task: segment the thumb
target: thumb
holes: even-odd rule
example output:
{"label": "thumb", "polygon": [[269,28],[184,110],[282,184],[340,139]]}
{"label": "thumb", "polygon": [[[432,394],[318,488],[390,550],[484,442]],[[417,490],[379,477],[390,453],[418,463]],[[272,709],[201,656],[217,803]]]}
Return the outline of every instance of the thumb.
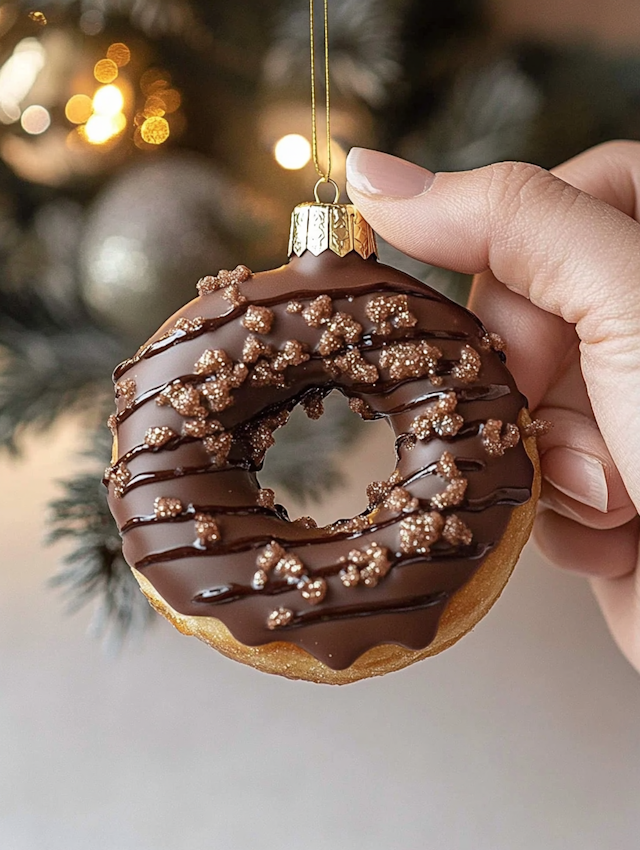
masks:
{"label": "thumb", "polygon": [[[630,427],[640,408],[640,346],[640,290],[636,282],[636,271],[640,266],[640,225],[624,213],[579,190],[541,168],[523,163],[500,163],[468,172],[435,174],[387,154],[356,148],[350,152],[347,163],[348,190],[352,199],[376,231],[396,247],[422,261],[468,273],[477,273],[490,269],[499,281],[538,307],[575,325],[581,344],[582,369],[598,424],[636,505],[640,505],[640,488],[634,458],[640,457],[640,433]],[[535,341],[531,348],[531,369],[537,368]]]}

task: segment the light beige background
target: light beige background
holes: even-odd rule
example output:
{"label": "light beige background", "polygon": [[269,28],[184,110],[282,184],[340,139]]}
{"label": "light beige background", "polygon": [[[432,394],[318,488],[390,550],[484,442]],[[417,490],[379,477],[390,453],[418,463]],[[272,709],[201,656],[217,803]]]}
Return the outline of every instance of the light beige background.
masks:
{"label": "light beige background", "polygon": [[[161,623],[137,645],[110,659],[86,633],[88,614],[65,618],[59,597],[44,585],[54,569],[55,553],[41,548],[43,506],[54,491],[53,479],[62,475],[78,434],[69,423],[50,438],[30,443],[27,462],[1,465],[0,626],[0,849],[5,850],[272,850],[432,850],[636,850],[640,845],[640,680],[614,648],[584,581],[546,567],[531,549],[525,554],[500,603],[469,637],[443,655],[383,679],[332,689],[268,677],[233,663]],[[355,453],[355,466],[383,456],[380,430]],[[333,499],[334,514],[347,511]]]}

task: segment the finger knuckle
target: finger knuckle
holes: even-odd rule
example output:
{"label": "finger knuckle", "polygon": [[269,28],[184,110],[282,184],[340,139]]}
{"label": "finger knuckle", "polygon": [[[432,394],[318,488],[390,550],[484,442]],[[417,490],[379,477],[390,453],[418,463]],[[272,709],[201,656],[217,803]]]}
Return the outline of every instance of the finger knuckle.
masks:
{"label": "finger knuckle", "polygon": [[547,192],[549,188],[555,181],[549,172],[539,166],[525,162],[509,161],[488,166],[489,182],[488,194],[490,202],[495,211],[499,211],[502,216],[513,216],[523,204],[532,202]]}
{"label": "finger knuckle", "polygon": [[622,159],[624,160],[631,159],[637,162],[640,155],[640,141],[621,139],[616,139],[602,143],[591,150],[606,157],[607,159],[618,160]]}

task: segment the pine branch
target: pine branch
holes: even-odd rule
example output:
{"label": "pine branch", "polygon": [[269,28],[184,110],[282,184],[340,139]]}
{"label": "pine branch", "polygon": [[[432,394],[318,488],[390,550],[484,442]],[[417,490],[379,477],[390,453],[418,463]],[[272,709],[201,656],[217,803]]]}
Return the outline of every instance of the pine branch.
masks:
{"label": "pine branch", "polygon": [[115,523],[107,506],[106,490],[101,483],[101,469],[108,463],[110,448],[110,435],[104,427],[96,435],[94,445],[87,455],[100,463],[94,469],[62,482],[63,496],[50,504],[50,530],[46,543],[51,544],[61,540],[70,540],[74,548],[62,561],[67,567],[51,579],[51,585],[62,589],[71,613],[93,602],[96,606],[92,630],[110,644],[119,645],[129,635],[140,631],[152,621],[153,613],[123,557],[121,540]]}
{"label": "pine branch", "polygon": [[95,322],[78,299],[65,303],[48,298],[35,288],[21,293],[0,291],[0,447],[16,455],[19,451],[21,437],[28,431],[44,432],[62,413],[82,411],[102,414],[112,399],[110,372],[113,364],[124,357],[123,346],[115,337]]}

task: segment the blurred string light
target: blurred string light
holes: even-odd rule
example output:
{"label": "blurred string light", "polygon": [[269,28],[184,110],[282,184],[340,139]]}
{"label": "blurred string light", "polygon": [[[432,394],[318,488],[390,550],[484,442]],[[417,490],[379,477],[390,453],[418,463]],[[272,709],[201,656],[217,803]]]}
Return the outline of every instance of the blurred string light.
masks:
{"label": "blurred string light", "polygon": [[17,44],[12,54],[0,69],[0,122],[10,124],[19,120],[22,112],[21,104],[33,86],[46,61],[45,49],[36,38],[25,38]]}
{"label": "blurred string light", "polygon": [[97,62],[94,68],[94,75],[98,82],[105,83],[111,83],[117,78],[119,73],[118,66],[114,60],[109,58],[104,58]]}
{"label": "blurred string light", "polygon": [[21,116],[21,127],[29,134],[34,135],[38,135],[46,131],[51,126],[51,117],[47,109],[40,105],[31,105],[25,109]]}
{"label": "blurred string light", "polygon": [[178,90],[171,86],[171,79],[168,72],[159,68],[149,68],[142,76],[140,80],[140,88],[145,97],[144,108],[134,116],[137,127],[134,137],[135,144],[139,147],[144,148],[149,145],[157,146],[166,142],[170,136],[171,130],[169,123],[165,116],[177,111],[181,104],[181,96]]}
{"label": "blurred string light", "polygon": [[274,155],[276,160],[281,167],[288,170],[298,170],[307,165],[311,158],[311,146],[308,140],[304,136],[295,134],[288,134],[279,139],[274,148]]}

